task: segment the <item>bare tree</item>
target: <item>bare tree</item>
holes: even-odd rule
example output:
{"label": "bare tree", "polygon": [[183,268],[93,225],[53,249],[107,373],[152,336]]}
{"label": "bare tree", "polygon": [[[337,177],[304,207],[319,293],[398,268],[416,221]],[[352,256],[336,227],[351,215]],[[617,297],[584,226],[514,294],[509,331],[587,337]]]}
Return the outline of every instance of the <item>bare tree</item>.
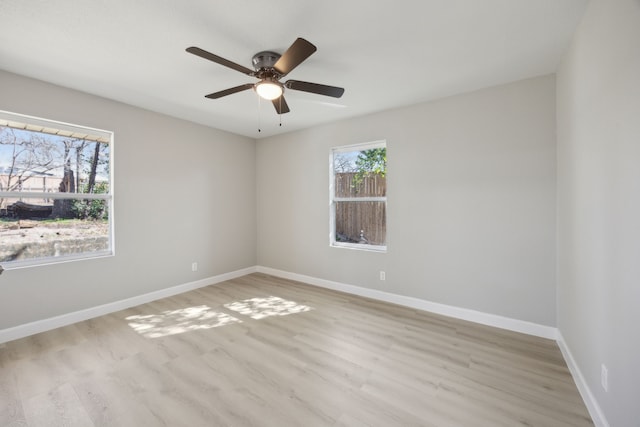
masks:
{"label": "bare tree", "polygon": [[89,174],[88,182],[87,193],[93,193],[94,188],[95,186],[97,171],[98,164],[100,155],[101,144],[99,142],[95,142],[94,152],[91,164],[91,168]]}
{"label": "bare tree", "polygon": [[28,138],[18,137],[12,128],[2,128],[0,131],[0,145],[4,145],[9,151],[8,158],[9,162],[4,168],[4,191],[11,191],[18,190],[27,182],[39,174],[43,174],[60,167],[60,163],[56,161],[57,154],[55,145],[39,134],[35,133],[29,133]]}
{"label": "bare tree", "polygon": [[[19,191],[37,176],[44,176],[51,171],[61,166],[57,160],[58,156],[55,144],[50,141],[41,134],[29,132],[17,132],[10,128],[0,127],[0,166],[1,170],[0,177],[0,191]],[[6,209],[6,201],[3,197],[0,201],[0,208]]]}
{"label": "bare tree", "polygon": [[81,168],[83,160],[84,153],[83,152],[87,144],[87,140],[81,140],[77,142],[74,148],[76,156],[75,166],[75,178],[76,182],[75,185],[76,191],[81,191]]}
{"label": "bare tree", "polygon": [[334,171],[337,173],[341,173],[356,172],[356,167],[353,158],[349,154],[351,153],[336,153],[334,156]]}

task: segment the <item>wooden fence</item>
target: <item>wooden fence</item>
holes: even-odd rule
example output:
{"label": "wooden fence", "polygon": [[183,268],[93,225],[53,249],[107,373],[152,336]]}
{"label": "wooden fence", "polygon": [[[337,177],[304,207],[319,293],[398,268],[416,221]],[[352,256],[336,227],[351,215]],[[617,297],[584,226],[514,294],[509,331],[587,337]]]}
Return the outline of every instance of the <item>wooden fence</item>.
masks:
{"label": "wooden fence", "polygon": [[336,197],[386,197],[386,177],[376,174],[372,174],[368,176],[364,176],[358,184],[355,173],[335,173],[336,180],[335,185]]}
{"label": "wooden fence", "polygon": [[[336,227],[336,240],[357,243],[367,243],[377,245],[386,245],[386,203],[379,201],[345,201],[336,203],[335,223]],[[355,173],[336,173],[335,184],[335,196],[352,198],[365,197],[386,197],[386,177],[375,174],[363,177],[359,182]]]}

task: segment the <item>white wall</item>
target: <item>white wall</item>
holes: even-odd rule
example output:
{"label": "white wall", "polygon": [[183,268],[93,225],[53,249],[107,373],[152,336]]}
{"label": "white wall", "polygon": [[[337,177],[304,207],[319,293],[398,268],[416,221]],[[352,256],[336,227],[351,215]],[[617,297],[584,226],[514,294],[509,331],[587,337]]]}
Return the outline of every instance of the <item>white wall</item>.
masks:
{"label": "white wall", "polygon": [[[640,186],[640,0],[594,0],[590,5],[559,70],[557,86],[558,116],[558,257],[558,327],[580,370],[611,426],[620,427],[640,427]],[[609,393],[604,392],[600,381],[601,363],[607,364],[609,374]]]}
{"label": "white wall", "polygon": [[[255,140],[249,139],[49,84],[0,71],[0,109],[114,131],[115,135],[115,257],[7,271],[0,276],[0,330],[23,324],[112,302],[256,265]],[[199,271],[192,273],[191,261],[199,262]]]}
{"label": "white wall", "polygon": [[[374,289],[555,327],[555,212],[555,84],[553,75],[527,80],[427,103],[257,141],[258,265],[333,281]],[[333,146],[381,140],[387,140],[388,162],[388,253],[384,254],[329,247],[329,149]],[[388,273],[385,283],[378,280],[379,269]]]}

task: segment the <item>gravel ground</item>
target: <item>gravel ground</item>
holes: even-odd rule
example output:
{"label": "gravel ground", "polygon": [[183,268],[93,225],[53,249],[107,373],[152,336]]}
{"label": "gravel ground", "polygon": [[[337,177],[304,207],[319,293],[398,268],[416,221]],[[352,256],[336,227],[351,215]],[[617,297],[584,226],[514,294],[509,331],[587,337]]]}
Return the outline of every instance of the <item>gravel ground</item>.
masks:
{"label": "gravel ground", "polygon": [[104,236],[108,234],[108,223],[104,222],[75,220],[53,221],[46,221],[28,220],[12,221],[0,220],[0,244],[25,243],[40,241],[43,239],[56,239],[75,238],[95,236]]}

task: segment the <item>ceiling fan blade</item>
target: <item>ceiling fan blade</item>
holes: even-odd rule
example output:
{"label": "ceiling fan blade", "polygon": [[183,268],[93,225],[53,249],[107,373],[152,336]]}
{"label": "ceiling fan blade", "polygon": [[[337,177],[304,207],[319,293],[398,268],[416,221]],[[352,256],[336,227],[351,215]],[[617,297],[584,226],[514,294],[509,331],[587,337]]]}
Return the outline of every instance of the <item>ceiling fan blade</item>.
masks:
{"label": "ceiling fan blade", "polygon": [[281,97],[272,100],[272,102],[278,114],[284,114],[290,112],[290,110],[283,95],[279,96]]}
{"label": "ceiling fan blade", "polygon": [[211,99],[216,99],[229,95],[246,90],[251,88],[255,85],[253,84],[250,83],[238,86],[217,92],[206,95],[205,97]]}
{"label": "ceiling fan blade", "polygon": [[316,46],[302,38],[297,38],[296,40],[278,60],[274,65],[274,68],[283,76],[289,73],[317,50]]}
{"label": "ceiling fan blade", "polygon": [[313,93],[317,94],[324,95],[336,98],[340,98],[344,92],[344,88],[337,87],[308,82],[293,80],[288,80],[285,84],[286,87],[290,89]]}
{"label": "ceiling fan blade", "polygon": [[233,62],[209,52],[204,50],[197,47],[190,47],[186,49],[186,51],[195,55],[214,62],[219,64],[230,68],[240,72],[244,74],[252,76],[254,73],[254,71],[248,68]]}

